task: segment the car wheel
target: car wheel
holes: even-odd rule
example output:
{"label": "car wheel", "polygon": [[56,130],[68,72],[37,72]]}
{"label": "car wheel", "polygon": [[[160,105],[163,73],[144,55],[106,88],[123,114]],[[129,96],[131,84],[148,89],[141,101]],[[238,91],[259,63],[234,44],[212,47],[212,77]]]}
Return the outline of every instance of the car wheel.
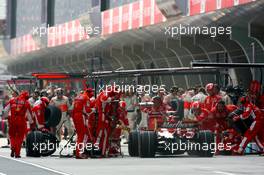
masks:
{"label": "car wheel", "polygon": [[129,133],[128,151],[130,156],[132,157],[136,157],[139,156],[139,132],[137,131],[133,131]]}
{"label": "car wheel", "polygon": [[26,138],[26,156],[31,157],[39,157],[41,156],[40,149],[40,145],[43,141],[43,134],[39,131],[33,131],[29,133]]}
{"label": "car wheel", "polygon": [[41,155],[42,156],[49,156],[53,154],[54,153],[55,153],[57,147],[57,143],[58,143],[57,139],[55,135],[50,133],[43,133],[43,141],[42,143],[46,145],[46,149],[44,150],[42,150]]}
{"label": "car wheel", "polygon": [[49,105],[45,110],[45,125],[47,128],[52,127],[56,127],[59,123],[61,119],[62,114],[60,109],[55,106]]}
{"label": "car wheel", "polygon": [[[207,130],[203,131],[199,131],[198,136],[198,142],[201,146],[200,150],[198,152],[198,156],[203,157],[213,157],[215,151],[213,147],[212,149],[212,145],[214,142],[214,135],[211,131]],[[204,148],[209,148],[207,149],[203,150],[203,145],[208,145]]]}
{"label": "car wheel", "polygon": [[140,134],[140,157],[148,158],[155,157],[156,150],[157,146],[157,136],[155,132],[153,131],[142,131]]}

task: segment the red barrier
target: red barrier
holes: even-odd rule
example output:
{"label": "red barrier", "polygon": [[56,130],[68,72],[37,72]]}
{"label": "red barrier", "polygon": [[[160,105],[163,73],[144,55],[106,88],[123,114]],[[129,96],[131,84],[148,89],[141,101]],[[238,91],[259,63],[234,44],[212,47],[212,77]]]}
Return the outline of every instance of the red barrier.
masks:
{"label": "red barrier", "polygon": [[35,51],[40,49],[38,45],[37,44],[37,43],[29,33],[28,35],[26,35],[19,37],[16,38],[11,40],[11,54],[14,55],[18,55],[24,53]]}
{"label": "red barrier", "polygon": [[159,23],[165,21],[166,19],[158,7],[155,0],[141,0],[143,1],[139,1],[122,6],[115,8],[102,12],[102,35],[106,35],[118,32],[126,31],[127,30],[136,29],[142,27]]}
{"label": "red barrier", "polygon": [[213,11],[220,9],[229,8],[239,5],[241,5],[255,1],[253,0],[189,0],[189,15],[191,16],[203,13],[205,13]]}

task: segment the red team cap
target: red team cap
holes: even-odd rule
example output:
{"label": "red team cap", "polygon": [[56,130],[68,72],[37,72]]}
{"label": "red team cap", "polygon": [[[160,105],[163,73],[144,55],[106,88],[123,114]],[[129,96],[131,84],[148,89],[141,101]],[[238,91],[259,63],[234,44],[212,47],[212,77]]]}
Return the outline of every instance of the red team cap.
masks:
{"label": "red team cap", "polygon": [[208,91],[212,91],[214,88],[214,84],[212,83],[210,83],[206,85],[206,89],[207,93]]}
{"label": "red team cap", "polygon": [[45,102],[47,105],[49,103],[49,99],[46,97],[41,97],[41,101]]}
{"label": "red team cap", "polygon": [[86,95],[91,98],[93,95],[94,97],[94,90],[91,88],[87,88],[85,91]]}
{"label": "red team cap", "polygon": [[28,99],[29,97],[29,93],[26,91],[22,91],[19,96],[24,99]]}
{"label": "red team cap", "polygon": [[122,108],[126,108],[126,102],[124,101],[120,101],[119,104],[120,107]]}

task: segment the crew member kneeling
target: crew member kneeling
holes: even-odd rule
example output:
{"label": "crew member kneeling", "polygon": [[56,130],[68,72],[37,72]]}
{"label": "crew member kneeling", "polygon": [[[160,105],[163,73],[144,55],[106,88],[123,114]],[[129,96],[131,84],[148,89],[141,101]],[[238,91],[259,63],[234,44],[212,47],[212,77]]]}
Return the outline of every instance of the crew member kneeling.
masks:
{"label": "crew member kneeling", "polygon": [[250,118],[248,117],[253,117],[253,121],[254,120],[244,135],[244,137],[239,145],[237,150],[234,151],[238,153],[239,154],[243,154],[244,151],[248,143],[253,139],[254,139],[256,143],[262,152],[264,151],[264,131],[263,127],[264,121],[264,117],[258,107],[257,107],[252,103],[251,103],[249,98],[247,97],[242,97],[240,100],[241,106],[244,112],[241,115],[234,118],[232,119],[235,120],[235,121],[240,119],[244,120]]}

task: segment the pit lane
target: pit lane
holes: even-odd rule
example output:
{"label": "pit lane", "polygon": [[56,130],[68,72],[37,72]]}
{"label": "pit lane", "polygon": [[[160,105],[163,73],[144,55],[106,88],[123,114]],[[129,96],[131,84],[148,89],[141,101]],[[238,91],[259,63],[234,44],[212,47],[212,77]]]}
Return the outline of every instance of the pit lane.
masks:
{"label": "pit lane", "polygon": [[22,158],[17,161],[8,157],[10,153],[9,148],[0,148],[0,175],[26,175],[30,174],[39,175],[45,174],[80,175],[93,174],[98,175],[105,174],[112,175],[110,174],[119,175],[143,175],[150,174],[157,175],[164,174],[171,175],[169,174],[199,175],[213,174],[232,175],[239,175],[248,174],[257,175],[264,174],[264,164],[263,157],[257,155],[237,156],[216,156],[212,158],[204,158],[190,157],[186,155],[176,156],[166,156],[154,158],[133,158],[128,156],[127,149],[127,145],[123,145],[122,149],[124,153],[124,157],[100,159],[95,159],[77,160],[73,158],[58,158],[58,152],[53,156],[49,157],[35,158],[25,157],[25,149],[22,150]]}

